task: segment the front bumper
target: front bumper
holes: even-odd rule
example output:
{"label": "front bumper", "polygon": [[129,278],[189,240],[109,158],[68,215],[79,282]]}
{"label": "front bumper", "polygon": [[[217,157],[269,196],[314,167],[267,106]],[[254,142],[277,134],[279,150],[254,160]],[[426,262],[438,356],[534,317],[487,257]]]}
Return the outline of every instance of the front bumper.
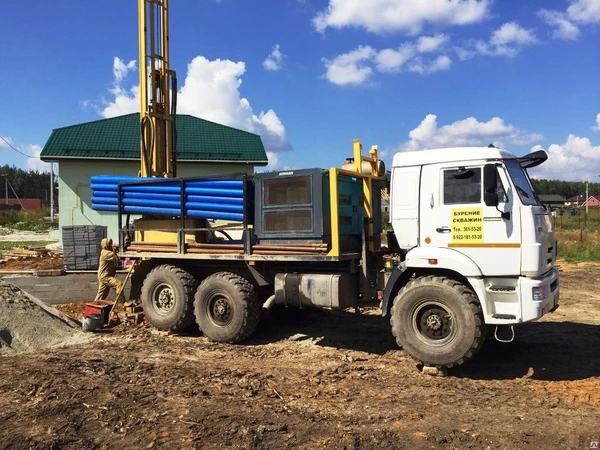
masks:
{"label": "front bumper", "polygon": [[[555,267],[539,278],[520,277],[519,282],[519,286],[521,297],[522,313],[521,311],[522,322],[532,321],[540,318],[545,314],[554,310],[558,307],[560,286],[558,269]],[[538,292],[538,299],[534,301],[533,294],[534,287]]]}

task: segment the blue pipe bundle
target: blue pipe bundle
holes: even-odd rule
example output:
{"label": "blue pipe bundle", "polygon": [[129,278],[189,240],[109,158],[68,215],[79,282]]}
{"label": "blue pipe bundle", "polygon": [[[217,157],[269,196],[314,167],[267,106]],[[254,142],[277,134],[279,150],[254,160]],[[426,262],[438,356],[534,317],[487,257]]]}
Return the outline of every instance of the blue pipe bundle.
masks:
{"label": "blue pipe bundle", "polygon": [[91,178],[92,201],[92,208],[97,211],[109,211],[118,212],[118,187],[121,183],[121,204],[123,213],[141,214],[182,215],[181,207],[183,198],[184,215],[191,217],[212,219],[244,221],[244,179],[196,179],[172,180],[109,175],[99,175]]}

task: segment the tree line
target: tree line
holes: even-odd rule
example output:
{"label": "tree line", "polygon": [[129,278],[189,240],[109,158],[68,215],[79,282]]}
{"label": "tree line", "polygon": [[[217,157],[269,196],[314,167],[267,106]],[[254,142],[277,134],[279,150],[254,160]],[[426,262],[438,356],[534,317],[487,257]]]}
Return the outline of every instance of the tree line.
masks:
{"label": "tree line", "polygon": [[[579,181],[566,181],[556,180],[536,179],[532,179],[532,183],[535,190],[538,195],[561,195],[567,199],[580,195],[586,196],[586,183]],[[600,195],[600,183],[589,183],[588,188],[588,193],[590,196],[595,195]]]}
{"label": "tree line", "polygon": [[[50,173],[31,170],[27,171],[13,166],[5,165],[0,167],[0,203],[2,203],[7,196],[8,189],[8,198],[16,198],[15,194],[20,198],[34,198],[41,199],[43,204],[50,205]],[[57,204],[58,196],[57,180],[55,178],[54,183],[54,200]]]}

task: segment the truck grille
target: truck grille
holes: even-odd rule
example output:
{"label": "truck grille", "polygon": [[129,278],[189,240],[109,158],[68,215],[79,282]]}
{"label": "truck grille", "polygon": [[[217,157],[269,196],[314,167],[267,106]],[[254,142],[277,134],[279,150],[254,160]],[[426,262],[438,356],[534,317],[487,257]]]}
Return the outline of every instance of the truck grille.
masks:
{"label": "truck grille", "polygon": [[556,254],[555,252],[555,248],[554,246],[550,246],[547,248],[546,255],[546,264],[550,265],[554,262]]}

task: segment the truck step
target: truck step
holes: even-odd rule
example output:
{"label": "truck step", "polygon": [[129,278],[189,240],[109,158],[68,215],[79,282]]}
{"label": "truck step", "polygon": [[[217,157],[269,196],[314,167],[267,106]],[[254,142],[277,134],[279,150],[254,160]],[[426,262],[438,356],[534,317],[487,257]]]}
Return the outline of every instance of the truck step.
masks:
{"label": "truck step", "polygon": [[487,288],[488,291],[497,292],[513,292],[517,290],[514,286],[506,285],[492,285]]}
{"label": "truck step", "polygon": [[495,314],[491,316],[495,319],[510,320],[515,320],[516,318],[516,316],[511,314]]}

